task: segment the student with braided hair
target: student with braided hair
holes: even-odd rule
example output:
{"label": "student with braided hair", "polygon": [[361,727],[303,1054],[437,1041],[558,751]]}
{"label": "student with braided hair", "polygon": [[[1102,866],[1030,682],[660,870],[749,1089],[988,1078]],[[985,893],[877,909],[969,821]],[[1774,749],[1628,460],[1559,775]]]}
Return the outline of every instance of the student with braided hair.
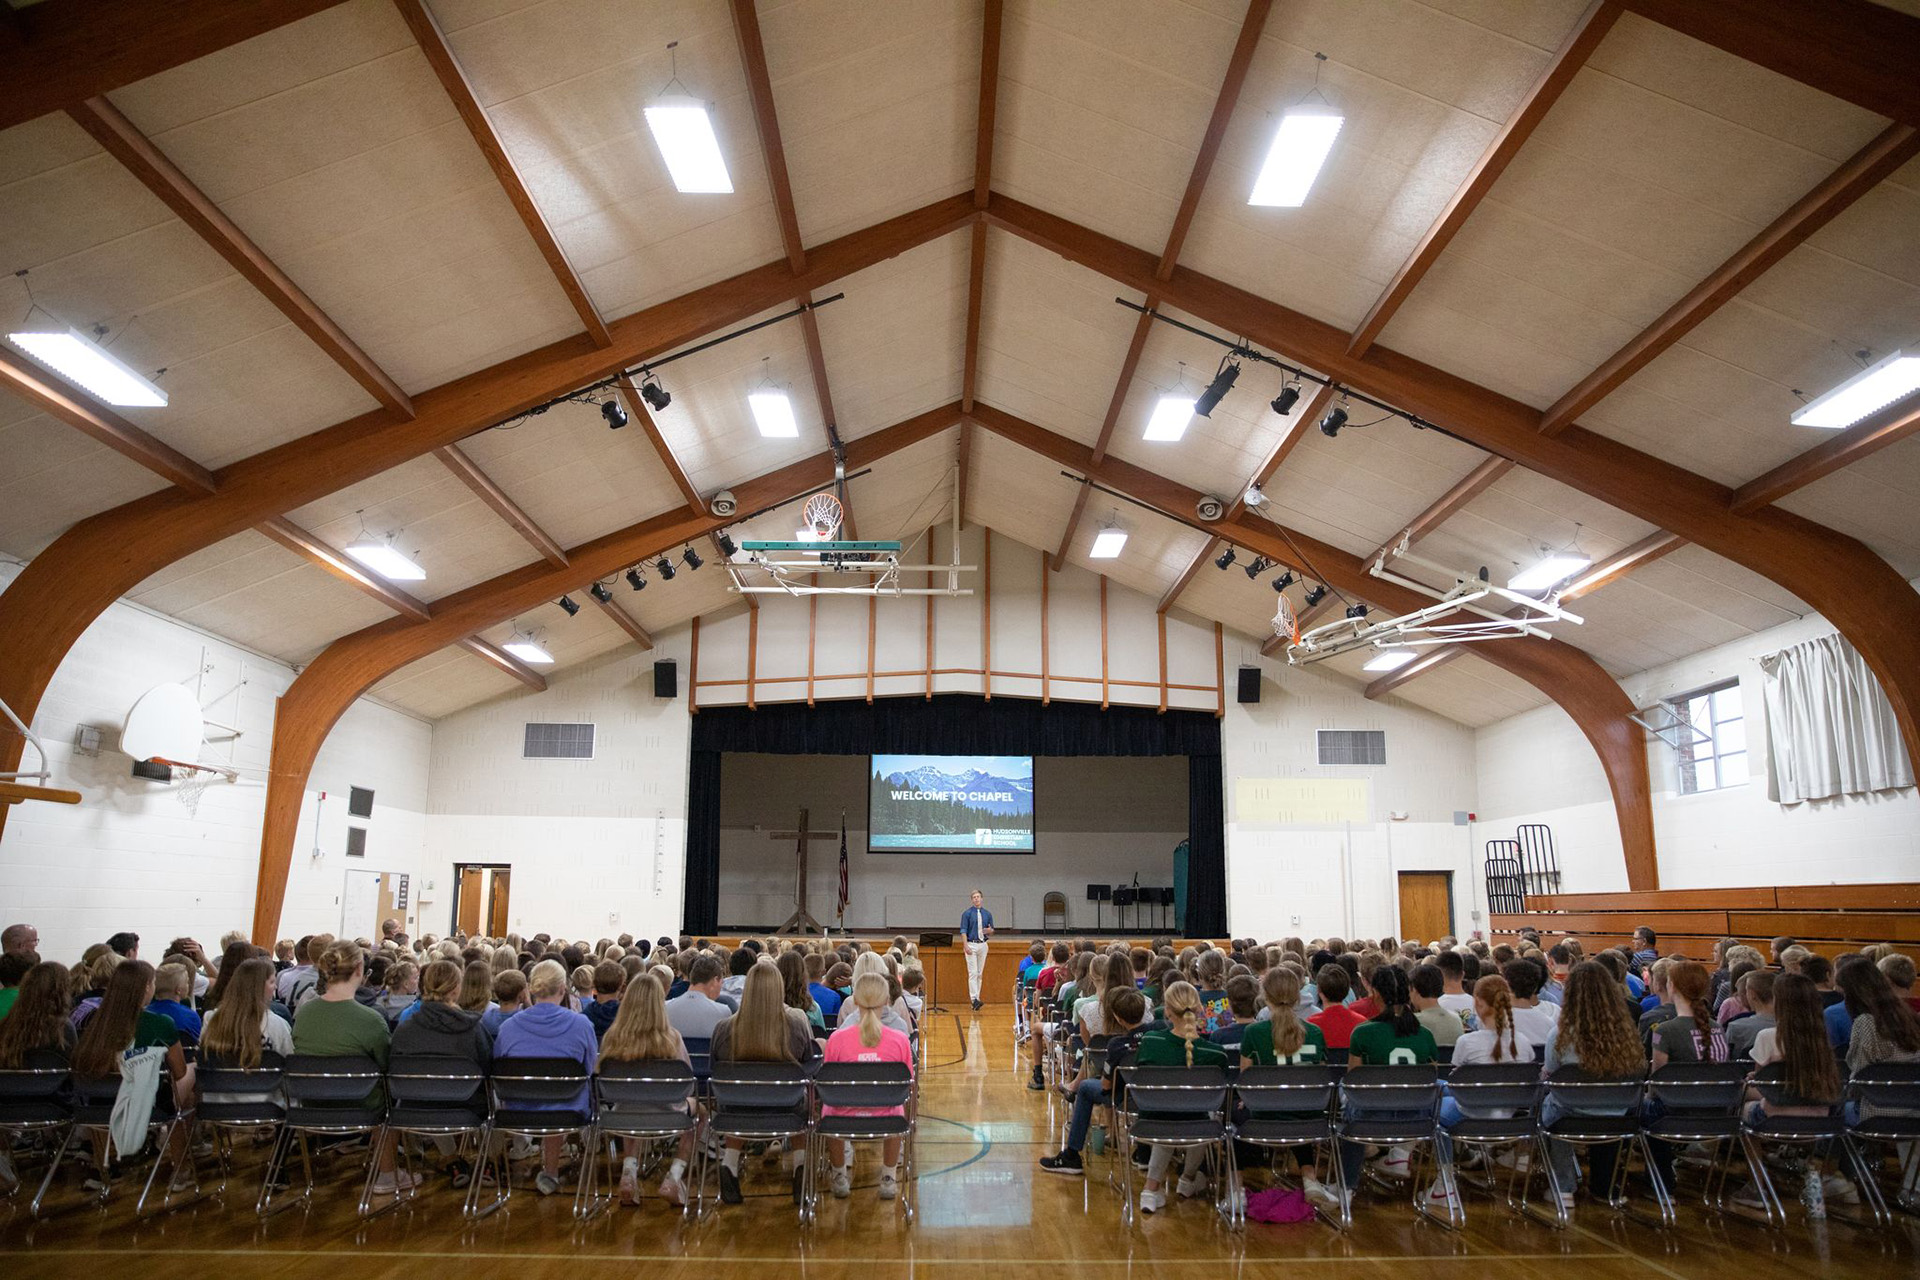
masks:
{"label": "student with braided hair", "polygon": [[1695,961],[1683,960],[1672,965],[1668,972],[1668,987],[1676,1016],[1654,1027],[1652,1041],[1652,1066],[1656,1072],[1670,1062],[1726,1062],[1728,1053],[1724,1029],[1716,1022],[1707,1002],[1711,979],[1706,967]]}
{"label": "student with braided hair", "polygon": [[[1534,1043],[1516,1030],[1510,986],[1500,975],[1487,975],[1476,982],[1473,995],[1478,1028],[1461,1036],[1454,1046],[1453,1069],[1480,1064],[1508,1064],[1532,1062],[1535,1050]],[[1437,1156],[1443,1164],[1451,1159],[1450,1131],[1462,1118],[1507,1119],[1512,1115],[1509,1109],[1470,1108],[1449,1096],[1443,1098],[1438,1117]],[[1441,1180],[1437,1178],[1428,1193],[1428,1201],[1436,1207],[1445,1206],[1449,1198]]]}
{"label": "student with braided hair", "polygon": [[[1164,1010],[1168,1027],[1142,1035],[1135,1053],[1135,1064],[1141,1066],[1227,1066],[1227,1051],[1206,1038],[1205,1024],[1206,1013],[1200,992],[1190,983],[1176,980],[1165,991]],[[1140,1203],[1142,1212],[1153,1213],[1165,1206],[1166,1198],[1163,1186],[1174,1148],[1156,1146],[1152,1151]],[[1178,1191],[1184,1198],[1200,1194],[1206,1184],[1205,1172],[1199,1168],[1201,1150],[1191,1147],[1186,1153]]]}
{"label": "student with braided hair", "polygon": [[[1349,1063],[1356,1065],[1397,1066],[1433,1063],[1437,1052],[1432,1033],[1420,1023],[1411,1002],[1407,975],[1390,964],[1376,969],[1371,978],[1374,995],[1382,1011],[1352,1031]],[[1362,1158],[1362,1146],[1343,1140],[1339,1145],[1348,1196],[1360,1177]],[[1382,1157],[1378,1167],[1384,1175],[1403,1179],[1408,1176],[1409,1154],[1407,1148],[1395,1146]],[[1378,1116],[1383,1119],[1405,1118],[1399,1113],[1387,1111]],[[1364,1109],[1351,1109],[1348,1114],[1368,1114]]]}

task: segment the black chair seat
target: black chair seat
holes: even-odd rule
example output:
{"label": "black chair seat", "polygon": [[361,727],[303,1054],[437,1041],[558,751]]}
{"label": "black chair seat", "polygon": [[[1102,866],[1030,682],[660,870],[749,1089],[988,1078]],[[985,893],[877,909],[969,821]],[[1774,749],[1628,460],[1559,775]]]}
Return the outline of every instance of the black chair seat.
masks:
{"label": "black chair seat", "polygon": [[1920,1116],[1906,1116],[1879,1114],[1864,1117],[1850,1130],[1857,1136],[1879,1141],[1902,1141],[1920,1138]]}
{"label": "black chair seat", "polygon": [[714,1112],[710,1125],[715,1131],[741,1137],[779,1137],[802,1131],[808,1127],[810,1118],[805,1107],[785,1108],[723,1107]]}
{"label": "black chair seat", "polygon": [[697,1119],[683,1108],[649,1107],[630,1106],[617,1108],[603,1106],[598,1112],[597,1127],[604,1134],[635,1136],[672,1136],[692,1130],[697,1124]]}
{"label": "black chair seat", "polygon": [[419,1132],[457,1133],[477,1129],[487,1121],[485,1111],[471,1106],[410,1103],[394,1105],[389,1109],[386,1122],[390,1128]]}
{"label": "black chair seat", "polygon": [[280,1104],[269,1099],[229,1102],[202,1102],[195,1111],[199,1119],[213,1124],[264,1125],[279,1123],[285,1116],[285,1109]]}
{"label": "black chair seat", "polygon": [[1351,1140],[1384,1143],[1418,1142],[1430,1139],[1433,1133],[1431,1116],[1424,1116],[1414,1119],[1397,1120],[1382,1118],[1365,1118],[1342,1123],[1341,1135]]}
{"label": "black chair seat", "polygon": [[1466,1142],[1492,1142],[1519,1141],[1531,1138],[1537,1127],[1531,1117],[1519,1117],[1506,1119],[1465,1117],[1448,1130],[1455,1141]]}
{"label": "black chair seat", "polygon": [[575,1109],[563,1109],[555,1110],[501,1107],[494,1113],[493,1128],[504,1131],[528,1133],[565,1133],[586,1127],[591,1121],[586,1112]]}
{"label": "black chair seat", "polygon": [[285,1121],[289,1127],[313,1131],[342,1133],[368,1130],[379,1127],[385,1120],[385,1107],[343,1106],[323,1106],[295,1103],[286,1108]]}
{"label": "black chair seat", "polygon": [[1142,1116],[1130,1121],[1130,1132],[1137,1141],[1218,1141],[1222,1138],[1223,1128],[1220,1122],[1201,1118],[1160,1118],[1149,1116]]}
{"label": "black chair seat", "polygon": [[907,1134],[911,1128],[905,1116],[888,1115],[876,1116],[828,1115],[818,1120],[817,1129],[821,1136],[853,1140],[874,1139]]}
{"label": "black chair seat", "polygon": [[1603,1115],[1596,1116],[1578,1115],[1563,1115],[1544,1128],[1552,1136],[1573,1140],[1610,1141],[1632,1137],[1638,1130],[1638,1117]]}
{"label": "black chair seat", "polygon": [[1255,1116],[1236,1126],[1236,1135],[1245,1140],[1257,1143],[1316,1142],[1329,1140],[1332,1126],[1326,1116],[1296,1118]]}
{"label": "black chair seat", "polygon": [[1668,1115],[1647,1123],[1645,1127],[1648,1135],[1670,1141],[1714,1141],[1734,1138],[1738,1135],[1740,1126],[1736,1116],[1678,1116]]}
{"label": "black chair seat", "polygon": [[67,1123],[74,1116],[69,1107],[54,1099],[9,1102],[0,1106],[0,1128],[15,1126],[31,1126],[42,1127]]}
{"label": "black chair seat", "polygon": [[1781,1138],[1796,1137],[1809,1139],[1837,1137],[1846,1130],[1843,1120],[1837,1116],[1810,1116],[1777,1115],[1765,1117],[1747,1126],[1752,1132],[1763,1137]]}

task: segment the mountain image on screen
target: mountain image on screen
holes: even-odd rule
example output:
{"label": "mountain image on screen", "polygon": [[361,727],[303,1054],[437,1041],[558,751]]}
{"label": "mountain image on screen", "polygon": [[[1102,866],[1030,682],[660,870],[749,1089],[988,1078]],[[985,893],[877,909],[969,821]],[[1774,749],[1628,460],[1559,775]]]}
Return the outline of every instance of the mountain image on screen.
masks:
{"label": "mountain image on screen", "polygon": [[999,764],[999,758],[959,758],[940,763],[921,758],[876,758],[870,781],[872,798],[872,839],[875,847],[905,850],[951,848],[974,848],[1010,852],[1032,852],[1034,801],[1030,759],[1009,759],[1000,768],[978,766]]}

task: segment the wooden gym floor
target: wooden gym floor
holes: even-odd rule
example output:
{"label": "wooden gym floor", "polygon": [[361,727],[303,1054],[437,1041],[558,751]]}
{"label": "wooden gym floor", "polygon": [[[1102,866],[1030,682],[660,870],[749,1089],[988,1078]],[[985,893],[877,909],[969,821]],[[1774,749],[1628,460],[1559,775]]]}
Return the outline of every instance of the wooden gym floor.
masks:
{"label": "wooden gym floor", "polygon": [[361,1225],[351,1211],[357,1189],[341,1174],[308,1214],[295,1209],[262,1225],[250,1211],[257,1178],[226,1208],[212,1200],[136,1223],[128,1194],[105,1212],[77,1206],[77,1179],[64,1180],[51,1220],[30,1224],[20,1195],[0,1204],[0,1274],[12,1280],[109,1274],[168,1277],[420,1276],[422,1259],[475,1276],[578,1277],[633,1271],[668,1280],[729,1280],[782,1276],[957,1280],[982,1267],[1010,1263],[1010,1277],[1045,1267],[1101,1275],[1310,1275],[1611,1280],[1621,1277],[1911,1277],[1920,1272],[1920,1223],[1906,1218],[1889,1234],[1832,1221],[1817,1226],[1798,1219],[1783,1233],[1685,1208],[1680,1231],[1660,1233],[1583,1202],[1571,1232],[1517,1219],[1484,1198],[1468,1197],[1469,1228],[1459,1236],[1415,1220],[1406,1200],[1363,1196],[1350,1237],[1316,1223],[1224,1231],[1209,1207],[1184,1201],[1125,1230],[1103,1157],[1091,1157],[1085,1180],[1041,1173],[1034,1161],[1053,1148],[1059,1128],[1045,1096],[1026,1090],[1024,1065],[1013,1060],[1010,1013],[996,1007],[974,1016],[962,1007],[930,1017],[920,1141],[921,1219],[910,1229],[874,1198],[871,1156],[863,1156],[850,1202],[823,1197],[819,1223],[808,1233],[797,1228],[784,1177],[748,1162],[746,1205],[715,1210],[704,1224],[687,1224],[651,1194],[637,1209],[613,1209],[581,1228],[572,1224],[568,1197],[516,1193],[510,1209],[463,1231],[455,1194],[439,1179],[422,1203]]}

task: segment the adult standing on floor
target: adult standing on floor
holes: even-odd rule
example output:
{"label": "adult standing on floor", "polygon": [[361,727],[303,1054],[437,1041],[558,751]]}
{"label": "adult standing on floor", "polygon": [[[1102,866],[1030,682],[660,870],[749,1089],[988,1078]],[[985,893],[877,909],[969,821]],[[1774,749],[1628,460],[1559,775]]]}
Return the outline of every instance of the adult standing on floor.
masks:
{"label": "adult standing on floor", "polygon": [[982,1006],[980,996],[989,940],[994,931],[992,914],[983,905],[983,894],[976,888],[971,895],[971,906],[963,913],[961,924],[971,1006],[977,1012]]}

